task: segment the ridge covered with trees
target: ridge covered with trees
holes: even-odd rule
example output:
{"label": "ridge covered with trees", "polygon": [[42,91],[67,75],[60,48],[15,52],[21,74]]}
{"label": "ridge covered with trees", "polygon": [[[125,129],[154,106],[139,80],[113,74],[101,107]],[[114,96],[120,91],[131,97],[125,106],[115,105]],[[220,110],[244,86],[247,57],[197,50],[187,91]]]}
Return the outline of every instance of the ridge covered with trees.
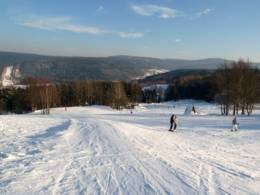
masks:
{"label": "ridge covered with trees", "polygon": [[[2,73],[5,66],[11,65],[15,67],[19,67],[19,70],[23,79],[28,77],[43,78],[47,78],[56,82],[59,81],[82,80],[120,80],[129,81],[135,78],[139,78],[145,75],[150,69],[163,70],[190,69],[215,69],[219,64],[224,63],[224,59],[213,58],[211,59],[193,60],[171,59],[164,59],[144,57],[128,56],[91,57],[73,57],[53,56],[8,52],[0,52],[0,71]],[[256,65],[260,67],[260,63]]]}
{"label": "ridge covered with trees", "polygon": [[239,113],[244,114],[251,114],[256,103],[260,102],[260,78],[259,70],[252,66],[250,62],[239,60],[238,62],[226,63],[222,67],[215,71],[195,71],[195,73],[189,70],[182,72],[182,75],[177,77],[168,77],[168,87],[164,94],[164,98],[161,98],[160,94],[157,90],[152,88],[143,90],[140,83],[135,82],[115,81],[99,81],[87,80],[65,81],[56,83],[48,79],[44,79],[28,77],[24,80],[25,88],[16,88],[12,87],[0,89],[0,113],[23,113],[38,110],[42,110],[42,114],[48,114],[51,107],[64,107],[94,105],[106,105],[116,109],[127,108],[133,107],[136,103],[143,102],[153,102],[186,99],[195,99],[218,103],[221,107],[221,114],[226,115],[231,113],[234,115]]}
{"label": "ridge covered with trees", "polygon": [[116,109],[120,109],[123,107],[133,106],[135,103],[143,101],[143,97],[142,90],[138,84],[120,81],[75,81],[58,83],[54,83],[49,80],[45,79],[27,78],[25,82],[27,87],[23,88],[4,88],[0,90],[0,109],[2,113],[14,112],[15,113],[21,113],[30,111],[41,110],[43,114],[48,114],[51,107],[69,107],[74,106],[97,105],[106,105]]}

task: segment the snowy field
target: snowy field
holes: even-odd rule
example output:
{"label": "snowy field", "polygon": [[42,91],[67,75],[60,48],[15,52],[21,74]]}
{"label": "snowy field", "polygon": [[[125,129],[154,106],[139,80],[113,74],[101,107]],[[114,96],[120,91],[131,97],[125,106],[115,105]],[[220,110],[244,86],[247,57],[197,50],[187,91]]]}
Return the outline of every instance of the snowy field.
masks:
{"label": "snowy field", "polygon": [[[224,117],[219,115],[219,108],[213,105],[201,102],[194,102],[200,114],[195,116],[189,115],[183,115],[186,105],[191,101],[182,101],[159,104],[143,104],[138,106],[131,115],[129,110],[116,111],[104,106],[96,106],[68,108],[66,112],[64,108],[52,109],[50,116],[43,116],[37,113],[22,115],[16,115],[0,116],[0,194],[142,194],[260,194],[260,111],[253,116],[238,117],[241,129],[237,132],[230,132],[232,117]],[[178,114],[178,131],[173,133],[167,131],[169,127],[169,119],[172,112]]]}

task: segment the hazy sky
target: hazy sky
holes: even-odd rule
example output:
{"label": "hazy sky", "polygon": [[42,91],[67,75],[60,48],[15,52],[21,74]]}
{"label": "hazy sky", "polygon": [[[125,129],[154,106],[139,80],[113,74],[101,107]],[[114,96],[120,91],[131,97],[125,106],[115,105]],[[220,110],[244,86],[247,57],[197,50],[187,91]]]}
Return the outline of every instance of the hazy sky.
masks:
{"label": "hazy sky", "polygon": [[127,0],[0,0],[0,50],[5,51],[31,52],[42,54],[78,56],[134,55],[167,58],[185,58],[189,59],[200,58],[220,57],[229,59],[248,58],[253,61],[260,61],[260,0],[151,0],[147,1]]}

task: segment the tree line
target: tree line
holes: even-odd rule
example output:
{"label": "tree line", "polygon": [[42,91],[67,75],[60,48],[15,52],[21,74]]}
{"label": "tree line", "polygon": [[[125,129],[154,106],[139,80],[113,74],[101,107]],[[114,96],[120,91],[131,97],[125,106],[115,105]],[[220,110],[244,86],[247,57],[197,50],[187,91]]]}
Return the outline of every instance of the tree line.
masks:
{"label": "tree line", "polygon": [[246,114],[250,115],[251,114],[256,103],[260,102],[260,74],[258,69],[252,65],[249,61],[240,60],[236,62],[226,63],[213,73],[214,74],[204,76],[194,75],[185,76],[173,81],[169,86],[166,95],[166,100],[191,99],[196,99],[203,100],[211,102],[215,102],[219,104],[221,108],[221,114],[225,115],[229,115],[231,113],[234,115],[241,113],[242,115]]}
{"label": "tree line", "polygon": [[23,81],[26,87],[22,88],[4,88],[0,89],[0,113],[23,113],[38,110],[42,110],[42,114],[48,114],[51,107],[66,107],[92,105],[106,105],[116,109],[131,107],[140,102],[148,103],[184,99],[196,99],[219,103],[222,115],[227,115],[231,113],[234,115],[239,113],[244,114],[251,114],[256,103],[260,101],[260,81],[259,70],[254,68],[249,61],[238,60],[240,61],[225,64],[213,73],[208,75],[186,75],[172,81],[169,85],[166,91],[155,89],[157,88],[147,88],[143,91],[141,86],[135,82],[113,81],[71,81],[55,83],[47,79],[31,78],[27,78]]}
{"label": "tree line", "polygon": [[141,87],[137,83],[118,81],[76,81],[56,83],[56,84],[47,79],[26,78],[25,82],[26,88],[4,88],[0,90],[0,109],[1,113],[9,113],[7,112],[21,113],[38,110],[42,110],[42,114],[49,114],[51,107],[69,107],[74,106],[97,105],[106,105],[116,109],[120,109],[124,107],[129,107],[133,106],[138,102],[143,102],[143,93]]}
{"label": "tree line", "polygon": [[203,76],[197,75],[187,75],[189,76],[184,76],[180,78],[173,81],[169,86],[166,92],[165,98],[167,101],[170,100],[188,99],[203,100],[209,102],[210,102],[214,101],[216,89],[217,87],[212,76],[212,75]]}
{"label": "tree line", "polygon": [[228,115],[231,111],[235,116],[240,110],[242,115],[246,114],[250,115],[251,114],[256,103],[260,101],[260,83],[259,70],[253,67],[249,61],[240,60],[237,62],[233,62],[228,64],[224,64],[216,73],[215,77],[214,77],[216,85],[218,90],[215,98],[216,102],[221,105],[221,111],[223,115]]}

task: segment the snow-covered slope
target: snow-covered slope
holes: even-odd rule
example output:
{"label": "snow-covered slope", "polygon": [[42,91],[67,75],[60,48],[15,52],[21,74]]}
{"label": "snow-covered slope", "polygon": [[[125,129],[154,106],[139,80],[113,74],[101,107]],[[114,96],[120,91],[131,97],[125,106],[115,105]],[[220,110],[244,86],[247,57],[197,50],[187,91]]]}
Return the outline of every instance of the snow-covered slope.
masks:
{"label": "snow-covered slope", "polygon": [[14,86],[12,85],[16,84],[21,77],[21,75],[20,70],[18,65],[16,66],[9,65],[5,66],[2,72],[1,78],[1,82],[3,87]]}
{"label": "snow-covered slope", "polygon": [[166,69],[148,69],[144,75],[139,77],[133,78],[135,80],[143,79],[150,76],[164,73],[170,71]]}
{"label": "snow-covered slope", "polygon": [[[66,112],[63,108],[53,109],[50,116],[42,116],[37,113],[24,115],[16,115],[0,116],[0,194],[152,194],[260,194],[260,188],[260,114],[248,117],[239,117],[240,131],[235,133],[230,131],[231,117],[225,117],[218,115],[219,111],[217,106],[200,102],[184,101],[180,102],[170,102],[162,104],[143,104],[137,107],[131,115],[128,110],[116,111],[104,106],[99,106],[68,108]],[[174,112],[178,115],[178,130],[175,134],[168,132],[170,115]],[[186,106],[192,102],[203,115],[189,116],[183,115]]]}

